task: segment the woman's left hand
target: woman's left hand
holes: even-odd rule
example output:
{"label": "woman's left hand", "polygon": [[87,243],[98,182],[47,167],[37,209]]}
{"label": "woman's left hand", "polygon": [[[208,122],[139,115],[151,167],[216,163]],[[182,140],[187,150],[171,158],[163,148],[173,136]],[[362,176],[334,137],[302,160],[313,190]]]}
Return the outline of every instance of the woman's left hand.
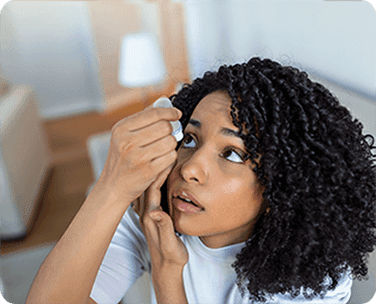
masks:
{"label": "woman's left hand", "polygon": [[170,166],[169,168],[162,172],[146,191],[144,200],[139,200],[139,205],[135,206],[136,211],[140,216],[140,223],[147,241],[148,246],[151,258],[152,270],[152,274],[158,274],[176,272],[182,272],[184,266],[188,261],[188,253],[186,247],[178,236],[176,236],[172,219],[167,213],[163,211],[160,205],[161,199],[161,194],[160,189],[167,178],[173,166]]}

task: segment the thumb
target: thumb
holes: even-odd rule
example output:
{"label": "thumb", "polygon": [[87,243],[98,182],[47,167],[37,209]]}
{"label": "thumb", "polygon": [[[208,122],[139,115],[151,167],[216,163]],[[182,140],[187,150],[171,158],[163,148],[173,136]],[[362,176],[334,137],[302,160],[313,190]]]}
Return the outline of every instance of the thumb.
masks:
{"label": "thumb", "polygon": [[174,228],[173,223],[171,218],[166,212],[162,211],[151,211],[153,212],[149,212],[149,216],[154,220],[158,227],[160,238],[164,244],[173,244],[173,242],[176,242],[176,237]]}
{"label": "thumb", "polygon": [[155,218],[154,222],[158,228],[159,241],[158,239],[160,253],[161,253],[164,260],[169,263],[175,264],[180,266],[184,266],[188,262],[189,256],[188,252],[186,247],[180,238],[176,236],[172,220],[170,216],[166,213],[162,211],[154,211],[149,213],[151,218]]}

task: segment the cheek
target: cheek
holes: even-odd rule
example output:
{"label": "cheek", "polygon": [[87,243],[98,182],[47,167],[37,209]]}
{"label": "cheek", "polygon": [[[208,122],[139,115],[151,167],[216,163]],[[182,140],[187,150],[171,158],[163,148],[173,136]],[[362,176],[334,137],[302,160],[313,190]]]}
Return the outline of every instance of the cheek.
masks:
{"label": "cheek", "polygon": [[252,184],[248,176],[242,175],[225,174],[221,173],[217,174],[215,180],[212,181],[212,185],[216,185],[216,191],[213,191],[219,198],[224,197],[230,197],[235,199],[241,196],[245,196],[250,195],[250,192]]}
{"label": "cheek", "polygon": [[218,203],[214,204],[216,211],[220,212],[224,211],[229,212],[233,209],[238,209],[236,202],[244,202],[248,200],[247,194],[250,192],[244,190],[248,189],[250,188],[244,188],[244,181],[236,179],[225,179],[221,181],[217,180],[212,184],[216,185],[215,189],[212,189],[211,194],[212,200]]}
{"label": "cheek", "polygon": [[252,179],[242,178],[233,178],[231,179],[225,179],[222,181],[216,181],[217,186],[215,191],[212,191],[213,199],[222,202],[222,208],[217,205],[218,208],[229,211],[231,210],[236,213],[240,213],[251,210],[256,211],[260,208],[263,199],[262,194],[259,190],[258,184]]}
{"label": "cheek", "polygon": [[239,194],[239,192],[244,192],[242,191],[244,188],[244,181],[237,179],[232,179],[228,180],[224,181],[226,182],[219,183],[217,184],[222,185],[220,191],[223,195],[230,195]]}

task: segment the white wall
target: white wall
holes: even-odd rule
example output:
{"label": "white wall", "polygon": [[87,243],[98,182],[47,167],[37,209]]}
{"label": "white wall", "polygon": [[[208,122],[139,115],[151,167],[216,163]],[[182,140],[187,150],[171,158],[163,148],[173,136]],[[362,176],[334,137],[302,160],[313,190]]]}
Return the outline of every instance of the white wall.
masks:
{"label": "white wall", "polygon": [[267,57],[305,70],[324,78],[351,88],[376,99],[376,13],[372,5],[364,1],[247,1],[243,0],[225,1],[213,1],[185,0],[187,22],[186,26],[191,74],[192,78],[202,75],[205,70],[219,67],[223,63],[229,64],[241,61],[245,61],[254,56]]}
{"label": "white wall", "polygon": [[22,84],[29,84],[33,86],[39,98],[39,106],[43,116],[51,117],[102,108],[102,93],[97,68],[96,58],[86,2],[34,1],[8,2],[3,8],[0,19],[1,62],[3,73],[9,78],[13,85]]}

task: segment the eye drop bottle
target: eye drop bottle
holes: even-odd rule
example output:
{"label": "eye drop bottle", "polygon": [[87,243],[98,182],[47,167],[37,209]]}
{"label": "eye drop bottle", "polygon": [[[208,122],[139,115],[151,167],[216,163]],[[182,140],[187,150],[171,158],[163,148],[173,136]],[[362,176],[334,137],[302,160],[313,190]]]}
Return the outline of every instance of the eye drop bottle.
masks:
{"label": "eye drop bottle", "polygon": [[[182,127],[180,121],[170,121],[171,125],[172,125],[173,129],[172,135],[176,138],[177,142],[181,141],[182,140],[184,136],[183,135]],[[169,98],[163,96],[153,103],[153,107],[170,108],[174,107],[173,106]]]}

